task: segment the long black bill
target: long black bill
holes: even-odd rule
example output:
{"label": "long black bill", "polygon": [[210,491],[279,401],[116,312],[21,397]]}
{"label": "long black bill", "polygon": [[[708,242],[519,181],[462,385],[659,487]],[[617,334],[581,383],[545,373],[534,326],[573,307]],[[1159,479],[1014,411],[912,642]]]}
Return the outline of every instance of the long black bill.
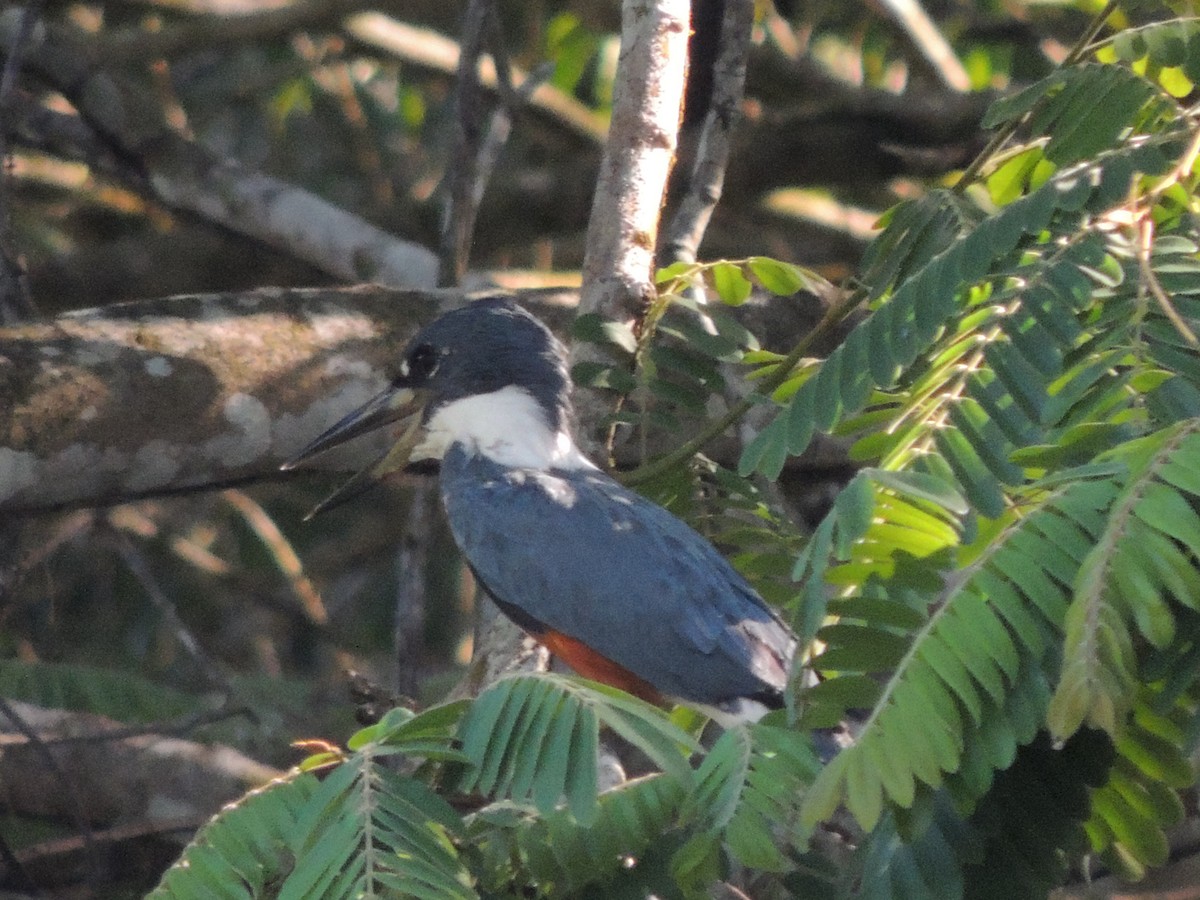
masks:
{"label": "long black bill", "polygon": [[405,467],[420,440],[422,429],[422,415],[427,398],[420,392],[404,387],[390,387],[322,433],[294,457],[280,467],[284,470],[295,469],[306,461],[354,438],[398,421],[402,421],[403,429],[397,442],[373,463],[355,475],[307,514],[305,520],[360,495],[384,476]]}

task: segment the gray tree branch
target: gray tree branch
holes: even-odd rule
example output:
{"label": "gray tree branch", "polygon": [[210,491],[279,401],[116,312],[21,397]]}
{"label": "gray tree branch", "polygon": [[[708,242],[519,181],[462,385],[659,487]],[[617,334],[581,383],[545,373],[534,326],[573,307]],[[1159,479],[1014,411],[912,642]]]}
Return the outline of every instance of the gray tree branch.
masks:
{"label": "gray tree branch", "polygon": [[[215,157],[208,150],[176,134],[164,121],[158,99],[91,63],[84,43],[62,27],[46,27],[31,41],[26,51],[23,68],[67,97],[107,149],[122,163],[122,170],[140,174],[134,186],[173,209],[189,212],[290,253],[345,281],[369,281],[399,287],[432,287],[436,281],[437,259],[427,248],[400,239],[301,188]],[[7,46],[15,24],[11,15],[0,17],[0,44]]]}
{"label": "gray tree branch", "polygon": [[[633,323],[655,294],[653,273],[660,212],[675,152],[686,74],[690,3],[685,0],[625,0],[622,9],[621,45],[614,88],[612,118],[600,168],[586,238],[587,247],[582,268],[581,313],[597,313],[609,319]],[[598,410],[606,404],[602,398],[589,391],[580,394],[581,418],[585,421],[599,421]],[[594,359],[599,351],[581,342],[573,348],[575,362]],[[587,447],[591,436],[583,435]]]}
{"label": "gray tree branch", "polygon": [[681,261],[695,262],[706,229],[722,193],[725,172],[731,151],[733,133],[740,120],[754,12],[754,0],[727,0],[722,21],[719,49],[713,72],[713,92],[685,193],[664,235],[664,256],[667,262]]}
{"label": "gray tree branch", "polygon": [[[460,292],[407,292],[367,286],[355,289],[261,290],[246,294],[213,294],[160,299],[64,315],[52,321],[0,329],[0,514],[120,502],[148,495],[222,486],[277,475],[277,467],[327,426],[383,388],[404,344],[421,324],[467,298]],[[326,469],[358,469],[384,450],[389,436],[378,433],[319,460]],[[555,292],[530,292],[516,297],[563,330],[575,299]]]}
{"label": "gray tree branch", "polygon": [[[432,29],[417,27],[380,13],[368,12],[349,17],[342,25],[346,33],[363,44],[417,66],[449,75],[457,71],[461,52],[458,43]],[[603,141],[607,129],[602,117],[568,94],[549,84],[538,84],[526,100],[530,109],[539,112],[591,146]],[[479,82],[484,89],[494,92],[501,91],[501,81],[495,63],[489,55],[480,59]],[[512,65],[510,78],[516,87],[526,84],[531,75]]]}
{"label": "gray tree branch", "polygon": [[675,152],[686,71],[689,4],[684,0],[627,0],[623,5],[621,47],[614,90],[611,126],[606,143],[588,227],[580,311],[632,320],[653,293],[653,266],[660,211]]}

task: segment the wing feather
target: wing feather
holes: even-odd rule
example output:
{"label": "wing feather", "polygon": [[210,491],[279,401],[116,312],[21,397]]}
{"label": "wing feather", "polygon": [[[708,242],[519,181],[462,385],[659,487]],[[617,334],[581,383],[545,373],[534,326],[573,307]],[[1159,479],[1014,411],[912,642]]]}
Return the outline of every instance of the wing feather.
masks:
{"label": "wing feather", "polygon": [[674,516],[595,470],[546,471],[506,468],[455,447],[447,454],[442,467],[443,499],[456,540],[484,585],[496,598],[531,619],[583,642],[672,697],[713,705],[741,697],[773,695],[783,688],[795,643],[788,629],[710,543]]}

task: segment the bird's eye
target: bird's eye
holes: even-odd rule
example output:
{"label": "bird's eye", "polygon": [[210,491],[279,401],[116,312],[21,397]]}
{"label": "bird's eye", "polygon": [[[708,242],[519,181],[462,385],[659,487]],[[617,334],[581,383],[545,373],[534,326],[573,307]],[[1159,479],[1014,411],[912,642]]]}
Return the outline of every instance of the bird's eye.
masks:
{"label": "bird's eye", "polygon": [[412,350],[405,361],[404,368],[409,379],[413,381],[421,381],[431,376],[438,366],[438,354],[433,346],[426,344],[420,344]]}

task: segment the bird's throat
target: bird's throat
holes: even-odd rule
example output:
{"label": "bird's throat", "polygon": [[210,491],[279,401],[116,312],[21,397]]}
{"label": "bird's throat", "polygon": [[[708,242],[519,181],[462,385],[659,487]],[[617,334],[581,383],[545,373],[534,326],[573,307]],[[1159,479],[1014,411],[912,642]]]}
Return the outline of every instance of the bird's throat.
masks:
{"label": "bird's throat", "polygon": [[569,432],[553,428],[548,421],[550,417],[529,392],[513,385],[494,392],[452,400],[437,408],[426,423],[424,438],[413,451],[412,459],[441,459],[452,445],[459,444],[467,453],[481,455],[502,466],[543,470],[559,469],[574,470],[596,468],[576,446]]}

